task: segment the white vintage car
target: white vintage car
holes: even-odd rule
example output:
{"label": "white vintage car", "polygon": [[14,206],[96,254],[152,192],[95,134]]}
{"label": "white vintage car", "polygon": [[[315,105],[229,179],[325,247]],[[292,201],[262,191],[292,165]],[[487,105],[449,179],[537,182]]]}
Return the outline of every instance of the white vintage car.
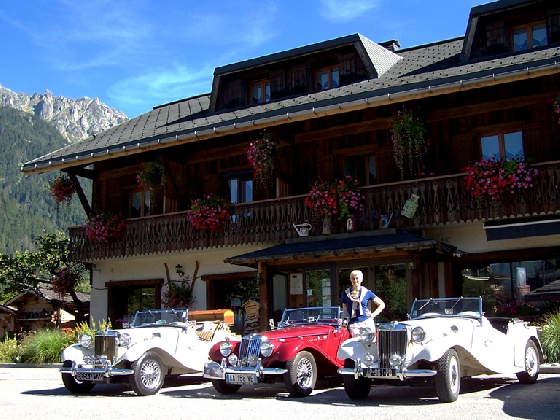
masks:
{"label": "white vintage car", "polygon": [[171,375],[202,373],[210,348],[215,342],[220,341],[231,335],[227,324],[210,322],[198,323],[188,322],[188,309],[156,309],[136,312],[131,328],[113,330],[99,331],[92,337],[88,335],[81,335],[76,343],[63,350],[61,357],[63,365],[60,370],[65,387],[72,393],[87,393],[98,383],[117,383],[128,382],[133,391],[139,395],[154,395],[161,389],[166,376]]}
{"label": "white vintage car", "polygon": [[337,371],[342,374],[345,391],[351,399],[364,399],[369,394],[372,384],[435,383],[436,393],[441,402],[454,402],[460,393],[461,378],[485,374],[516,374],[521,383],[531,384],[536,382],[542,357],[542,350],[536,328],[519,319],[485,317],[481,297],[419,299],[414,301],[408,321],[377,324],[377,334],[369,329],[363,329],[360,335],[344,342],[339,349],[337,357],[344,360],[344,367]]}

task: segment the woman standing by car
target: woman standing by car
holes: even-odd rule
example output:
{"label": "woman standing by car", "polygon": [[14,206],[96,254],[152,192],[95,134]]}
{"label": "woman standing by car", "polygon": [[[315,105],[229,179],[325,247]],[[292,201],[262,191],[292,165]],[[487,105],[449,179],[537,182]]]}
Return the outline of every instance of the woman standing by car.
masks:
{"label": "woman standing by car", "polygon": [[[374,319],[385,307],[385,303],[373,292],[362,286],[363,278],[363,273],[359,270],[353,270],[350,274],[351,287],[343,291],[341,299],[343,314],[348,317],[348,328],[352,338],[359,334],[359,328],[368,327],[375,331],[375,326]],[[368,304],[371,299],[377,306],[373,312],[369,311]]]}

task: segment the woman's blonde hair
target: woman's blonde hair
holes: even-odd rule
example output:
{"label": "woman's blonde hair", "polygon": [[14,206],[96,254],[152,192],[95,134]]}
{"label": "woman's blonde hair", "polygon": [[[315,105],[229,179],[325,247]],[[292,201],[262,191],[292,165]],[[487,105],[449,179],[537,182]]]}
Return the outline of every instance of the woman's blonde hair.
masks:
{"label": "woman's blonde hair", "polygon": [[363,272],[360,270],[355,270],[351,271],[350,276],[351,277],[352,275],[356,275],[359,279],[363,281]]}

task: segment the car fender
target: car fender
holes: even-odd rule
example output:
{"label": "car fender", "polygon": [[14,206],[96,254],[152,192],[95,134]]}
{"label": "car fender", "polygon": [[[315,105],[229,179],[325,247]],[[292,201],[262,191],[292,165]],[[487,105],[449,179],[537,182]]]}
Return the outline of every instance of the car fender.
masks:
{"label": "car fender", "polygon": [[78,344],[72,344],[63,350],[61,354],[61,362],[69,360],[75,361],[77,363],[83,363],[84,359],[84,356],[89,355],[93,355],[94,353],[93,348],[88,349]]}
{"label": "car fender", "polygon": [[377,355],[376,344],[371,344],[369,345],[360,340],[360,338],[350,338],[341,344],[338,350],[337,354],[337,358],[341,360],[350,359],[356,360],[358,359],[362,360],[367,353],[372,353],[373,349]]}

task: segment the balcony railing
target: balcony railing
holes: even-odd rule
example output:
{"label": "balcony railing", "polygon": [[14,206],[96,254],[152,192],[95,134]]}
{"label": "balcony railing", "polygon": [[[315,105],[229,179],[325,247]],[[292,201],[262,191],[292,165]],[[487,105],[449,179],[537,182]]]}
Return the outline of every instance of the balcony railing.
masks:
{"label": "balcony railing", "polygon": [[[461,222],[553,214],[560,213],[559,198],[560,162],[533,165],[540,171],[532,186],[520,194],[512,195],[500,203],[486,203],[477,201],[464,187],[464,174],[420,179],[411,181],[372,186],[361,188],[366,197],[364,210],[355,215],[356,230],[366,231],[380,229],[382,215],[391,216],[390,227],[406,230],[427,229]],[[126,232],[122,239],[113,243],[100,245],[88,241],[81,226],[70,228],[71,250],[72,259],[76,261],[89,261],[99,259],[248,244],[278,243],[297,236],[293,225],[308,221],[313,224],[312,235],[321,233],[320,220],[313,220],[304,203],[304,195],[234,205],[234,214],[223,232],[209,232],[195,230],[187,218],[188,211],[136,219],[126,220]],[[401,210],[412,194],[417,194],[419,206],[412,220],[401,215]],[[344,232],[345,223],[341,221],[334,225],[334,232]]]}

